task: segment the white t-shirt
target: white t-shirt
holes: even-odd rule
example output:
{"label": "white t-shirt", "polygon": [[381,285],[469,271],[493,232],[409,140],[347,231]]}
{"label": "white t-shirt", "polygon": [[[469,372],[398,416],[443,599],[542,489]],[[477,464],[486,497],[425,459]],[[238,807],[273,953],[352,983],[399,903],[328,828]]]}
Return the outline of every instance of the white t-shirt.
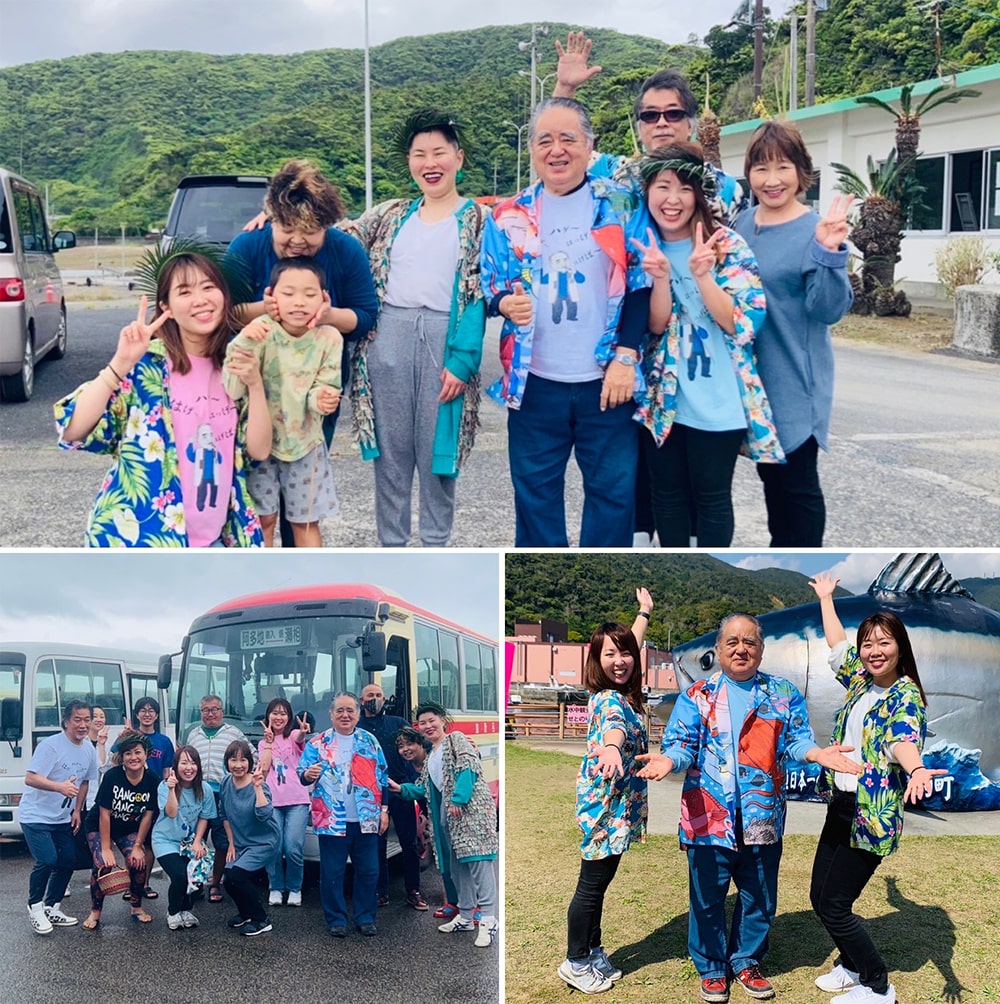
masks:
{"label": "white t-shirt", "polygon": [[[88,793],[96,788],[98,780],[98,763],[95,749],[88,738],[78,745],[68,738],[63,731],[42,741],[35,750],[28,766],[27,771],[56,782],[62,782],[74,778],[79,787],[86,780],[90,786]],[[67,799],[61,792],[38,789],[27,785],[19,806],[20,823],[49,824],[69,823],[77,798]]]}
{"label": "white t-shirt", "polygon": [[443,742],[433,748],[426,761],[427,769],[432,782],[439,791],[443,791],[444,778],[443,773]]}
{"label": "white t-shirt", "polygon": [[595,350],[607,327],[609,259],[593,237],[592,230],[595,214],[594,200],[588,184],[561,197],[545,191],[540,196],[540,234],[542,254],[541,281],[535,289],[535,323],[530,372],[542,378],[565,383],[577,383],[601,379],[604,373],[595,358]]}
{"label": "white t-shirt", "polygon": [[419,211],[415,211],[408,218],[397,233],[391,247],[388,274],[385,287],[384,302],[391,306],[406,308],[423,308],[446,313],[450,312],[459,254],[459,241],[457,220],[451,215],[435,223],[427,223],[420,219]]}

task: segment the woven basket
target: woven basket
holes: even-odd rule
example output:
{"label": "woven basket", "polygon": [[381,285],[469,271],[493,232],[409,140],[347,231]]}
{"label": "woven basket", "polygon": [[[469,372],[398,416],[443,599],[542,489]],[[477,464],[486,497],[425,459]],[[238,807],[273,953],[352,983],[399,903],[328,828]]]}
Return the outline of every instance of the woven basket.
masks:
{"label": "woven basket", "polygon": [[112,896],[122,893],[129,889],[130,879],[128,871],[123,868],[116,866],[110,867],[106,866],[98,872],[98,885],[105,897]]}

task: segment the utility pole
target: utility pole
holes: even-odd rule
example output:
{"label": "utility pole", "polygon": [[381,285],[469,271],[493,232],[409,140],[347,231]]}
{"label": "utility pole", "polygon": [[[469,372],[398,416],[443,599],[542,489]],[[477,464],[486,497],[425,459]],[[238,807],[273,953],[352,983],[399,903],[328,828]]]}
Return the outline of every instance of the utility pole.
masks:
{"label": "utility pole", "polygon": [[815,103],[815,31],[816,9],[815,0],[807,0],[806,29],[806,65],[805,88],[805,107],[812,107]]}
{"label": "utility pole", "polygon": [[793,12],[790,16],[789,83],[789,111],[797,110],[798,105],[798,15]]}
{"label": "utility pole", "polygon": [[754,37],[754,55],[753,90],[755,103],[760,99],[762,91],[763,51],[764,7],[763,0],[755,0],[753,25]]}

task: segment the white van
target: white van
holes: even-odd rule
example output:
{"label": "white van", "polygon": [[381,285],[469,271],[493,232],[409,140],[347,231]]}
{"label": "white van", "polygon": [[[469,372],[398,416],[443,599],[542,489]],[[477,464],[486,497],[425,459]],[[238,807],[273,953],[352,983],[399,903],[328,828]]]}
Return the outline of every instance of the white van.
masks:
{"label": "white van", "polygon": [[0,399],[7,402],[25,402],[33,395],[35,363],[48,353],[58,360],[65,354],[67,341],[66,310],[60,274],[53,256],[55,250],[76,246],[75,233],[59,230],[51,239],[40,193],[28,181],[0,167]]}

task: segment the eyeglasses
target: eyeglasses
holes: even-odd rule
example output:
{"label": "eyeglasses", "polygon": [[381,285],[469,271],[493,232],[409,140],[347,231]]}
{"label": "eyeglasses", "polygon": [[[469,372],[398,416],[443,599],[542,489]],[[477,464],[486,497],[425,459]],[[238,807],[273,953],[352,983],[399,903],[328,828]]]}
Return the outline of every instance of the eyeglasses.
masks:
{"label": "eyeglasses", "polygon": [[676,108],[662,110],[648,109],[638,112],[638,119],[645,124],[655,124],[661,117],[667,122],[676,124],[690,117],[684,109]]}

